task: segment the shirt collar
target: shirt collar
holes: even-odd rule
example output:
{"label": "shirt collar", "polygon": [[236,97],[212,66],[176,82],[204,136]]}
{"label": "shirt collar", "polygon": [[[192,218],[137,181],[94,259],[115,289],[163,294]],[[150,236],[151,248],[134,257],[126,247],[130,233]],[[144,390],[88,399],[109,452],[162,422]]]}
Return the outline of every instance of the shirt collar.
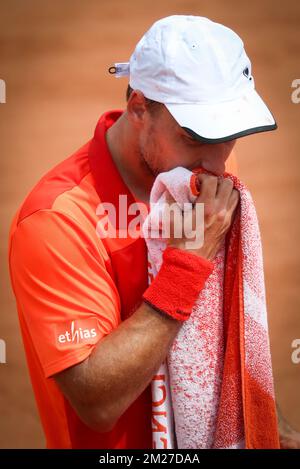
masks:
{"label": "shirt collar", "polygon": [[[115,123],[118,118],[122,115],[123,110],[113,110],[105,113],[101,116],[97,124],[93,138],[90,143],[88,154],[91,171],[95,182],[95,188],[98,194],[101,203],[112,203],[115,209],[116,219],[116,228],[120,230],[119,220],[120,222],[120,206],[127,211],[126,219],[128,224],[131,220],[135,218],[136,214],[129,214],[128,209],[130,205],[139,202],[133,195],[128,187],[123,180],[113,160],[106,141],[106,132],[109,127]],[[120,202],[119,195],[127,196],[127,200]]]}
{"label": "shirt collar", "polygon": [[96,126],[93,139],[91,141],[89,148],[89,159],[91,170],[95,183],[95,187],[101,201],[102,202],[110,202],[114,204],[117,209],[119,200],[119,194],[127,195],[128,204],[135,203],[135,198],[123,180],[113,160],[106,141],[106,132],[117,120],[121,116],[123,112],[122,110],[113,110],[105,113],[101,116]]}

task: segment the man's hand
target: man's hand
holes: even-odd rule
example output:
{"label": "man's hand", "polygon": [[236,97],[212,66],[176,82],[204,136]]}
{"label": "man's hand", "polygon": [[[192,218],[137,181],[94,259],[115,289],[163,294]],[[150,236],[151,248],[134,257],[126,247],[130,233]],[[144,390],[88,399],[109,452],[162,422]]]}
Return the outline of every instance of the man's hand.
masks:
{"label": "man's hand", "polygon": [[[239,201],[239,192],[233,188],[233,182],[230,178],[220,179],[215,176],[204,174],[199,174],[198,179],[200,190],[200,194],[195,203],[204,203],[204,243],[202,247],[197,249],[187,249],[187,243],[194,240],[184,236],[181,238],[177,238],[172,234],[176,231],[171,225],[171,237],[167,241],[169,245],[181,249],[188,250],[209,260],[213,260],[221,246],[224,239],[231,225],[234,218],[235,211]],[[195,210],[194,208],[192,213],[193,221],[193,229],[197,229],[196,222]],[[174,199],[167,202],[175,202]],[[175,223],[174,218],[171,223]]]}

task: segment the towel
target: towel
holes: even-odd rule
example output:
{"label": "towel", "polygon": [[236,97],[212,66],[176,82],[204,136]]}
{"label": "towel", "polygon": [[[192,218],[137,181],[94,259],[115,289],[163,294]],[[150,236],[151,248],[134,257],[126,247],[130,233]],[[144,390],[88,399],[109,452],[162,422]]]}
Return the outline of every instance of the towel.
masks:
{"label": "towel", "polygon": [[[213,262],[214,268],[196,302],[189,320],[184,322],[171,347],[166,358],[151,381],[152,396],[152,424],[153,448],[203,449],[208,448],[279,448],[279,442],[268,329],[261,242],[257,216],[250,192],[238,178],[225,172],[221,178],[231,178],[240,195],[240,201],[231,227]],[[150,195],[150,211],[143,225],[143,232],[148,250],[148,265],[149,283],[153,280],[160,268],[166,243],[163,239],[159,239],[160,221],[163,204],[170,193],[182,210],[190,209],[190,204],[195,202],[197,195],[195,188],[195,173],[180,167],[157,176]],[[200,168],[197,172],[208,172]]]}

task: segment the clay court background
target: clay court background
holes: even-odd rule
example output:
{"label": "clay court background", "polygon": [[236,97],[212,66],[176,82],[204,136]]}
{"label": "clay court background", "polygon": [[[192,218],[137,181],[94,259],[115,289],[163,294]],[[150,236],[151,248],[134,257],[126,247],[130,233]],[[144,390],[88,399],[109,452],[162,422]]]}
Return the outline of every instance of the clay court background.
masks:
{"label": "clay court background", "polygon": [[0,0],[0,78],[6,81],[7,104],[0,104],[1,282],[0,338],[5,340],[7,348],[7,364],[0,364],[0,447],[44,447],[44,439],[37,414],[26,367],[13,295],[10,288],[7,267],[7,241],[9,224],[15,211],[29,190],[45,171],[70,154],[90,138],[99,115],[105,110],[123,107],[126,79],[117,80],[107,74],[107,67],[115,61],[127,61],[137,41],[145,31],[158,18],[172,14],[191,14],[207,16],[234,29],[243,37],[248,53],[252,59],[257,88],[270,106],[278,121],[279,131],[248,137],[238,142],[237,151],[240,176],[250,188],[257,205],[263,240],[270,330],[277,399],[291,423],[300,431],[300,366],[291,362],[291,340],[300,338],[299,241],[299,184],[300,104],[292,104],[291,97],[293,80],[300,77],[300,3],[296,0],[250,0],[162,0],[158,1],[134,0],[123,1],[79,0]]}

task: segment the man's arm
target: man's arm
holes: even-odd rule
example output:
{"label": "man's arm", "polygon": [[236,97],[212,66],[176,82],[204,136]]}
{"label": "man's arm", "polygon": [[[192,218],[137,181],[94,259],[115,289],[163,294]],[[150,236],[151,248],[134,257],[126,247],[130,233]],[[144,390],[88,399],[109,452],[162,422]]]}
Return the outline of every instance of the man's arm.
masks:
{"label": "man's arm", "polygon": [[90,427],[98,431],[110,431],[119,418],[144,390],[163,361],[182,323],[166,315],[156,312],[144,302],[131,317],[121,323],[119,327],[102,339],[90,357],[80,364],[70,368],[56,375],[55,379],[83,421]]}
{"label": "man's arm", "polygon": [[[142,304],[132,316],[124,321],[113,331],[99,342],[89,357],[81,363],[54,375],[55,380],[82,420],[90,427],[101,432],[110,431],[120,417],[137,398],[147,386],[163,361],[182,323],[166,314],[158,312],[146,303]],[[201,195],[198,202],[204,203],[204,211],[206,224],[204,245],[194,253],[186,252],[184,256],[192,262],[197,256],[210,260],[214,258],[231,224],[233,214],[238,202],[238,192],[234,190],[232,182],[226,179],[219,184],[216,177],[202,175]],[[189,275],[187,270],[177,278],[176,269],[172,269],[171,276],[174,283],[186,293],[187,298],[191,295],[191,289],[182,287],[180,283],[182,279]],[[185,241],[191,242],[190,238],[172,239],[168,241],[170,246],[178,249],[181,253],[185,248]],[[152,299],[158,279],[160,272],[151,285]],[[199,282],[197,276],[201,278],[201,273],[195,269],[195,286]],[[168,271],[168,265],[163,263],[164,271]]]}

